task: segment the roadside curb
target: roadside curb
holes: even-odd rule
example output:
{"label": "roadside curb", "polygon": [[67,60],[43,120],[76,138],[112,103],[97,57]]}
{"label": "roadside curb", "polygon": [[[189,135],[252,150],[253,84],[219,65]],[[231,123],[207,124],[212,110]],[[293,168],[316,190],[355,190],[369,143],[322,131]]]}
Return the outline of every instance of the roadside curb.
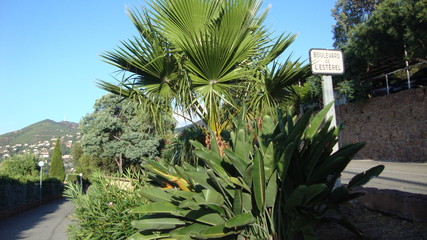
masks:
{"label": "roadside curb", "polygon": [[384,213],[394,215],[409,220],[427,222],[427,195],[420,194],[416,194],[394,190],[385,189],[369,188],[363,188],[360,190],[366,194],[357,200],[361,205],[375,211],[383,212]]}

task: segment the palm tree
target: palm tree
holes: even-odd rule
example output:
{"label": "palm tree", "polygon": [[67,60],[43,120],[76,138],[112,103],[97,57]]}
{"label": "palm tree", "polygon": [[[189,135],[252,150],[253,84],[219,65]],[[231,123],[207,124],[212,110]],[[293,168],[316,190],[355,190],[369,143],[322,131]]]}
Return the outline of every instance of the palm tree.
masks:
{"label": "palm tree", "polygon": [[272,35],[263,24],[268,10],[260,13],[261,1],[255,0],[154,0],[150,4],[151,9],[128,10],[128,15],[138,30],[139,36],[127,41],[122,42],[122,46],[111,52],[106,52],[102,56],[106,62],[117,67],[126,72],[119,86],[103,81],[98,82],[100,88],[135,100],[143,111],[152,115],[154,120],[158,119],[163,115],[180,114],[184,116],[197,116],[210,128],[217,137],[230,121],[232,115],[237,114],[243,105],[247,105],[249,116],[254,117],[261,116],[272,109],[281,105],[291,94],[291,85],[309,76],[309,68],[287,59],[284,64],[279,64],[277,59],[294,40],[294,35],[283,35],[276,39],[272,39]]}

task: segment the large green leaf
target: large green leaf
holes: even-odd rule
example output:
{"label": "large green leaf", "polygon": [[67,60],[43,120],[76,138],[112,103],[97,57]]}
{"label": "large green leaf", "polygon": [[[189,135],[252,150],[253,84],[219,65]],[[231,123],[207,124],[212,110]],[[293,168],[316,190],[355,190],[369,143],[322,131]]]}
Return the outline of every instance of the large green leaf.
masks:
{"label": "large green leaf", "polygon": [[313,138],[321,124],[325,119],[327,113],[331,108],[333,103],[332,102],[328,104],[323,108],[323,109],[316,114],[316,116],[312,118],[310,122],[305,131],[305,137],[309,139]]}
{"label": "large green leaf", "polygon": [[138,190],[138,193],[142,196],[150,200],[151,201],[158,201],[171,202],[173,197],[164,190],[160,188],[156,188],[152,187],[153,188],[146,188]]}
{"label": "large green leaf", "polygon": [[229,219],[225,224],[226,227],[231,228],[239,227],[248,225],[254,223],[256,220],[251,213],[243,213],[238,215],[237,215]]}
{"label": "large green leaf", "polygon": [[279,162],[277,162],[278,170],[278,176],[283,182],[285,178],[293,155],[295,150],[296,150],[298,142],[291,142],[285,147],[284,151],[279,155],[278,153],[275,160]]}
{"label": "large green leaf", "polygon": [[173,229],[179,226],[187,224],[183,221],[177,218],[173,218],[164,216],[152,215],[147,215],[141,218],[142,219],[132,221],[132,226],[139,229],[140,231],[153,230],[160,230]]}
{"label": "large green leaf", "polygon": [[268,207],[272,207],[274,206],[276,202],[277,194],[279,193],[278,184],[277,171],[274,171],[269,181],[268,181],[265,194],[266,198],[266,202],[265,206]]}
{"label": "large green leaf", "polygon": [[384,165],[379,165],[374,167],[364,172],[358,174],[351,179],[347,186],[349,189],[353,189],[363,185],[367,183],[373,178],[379,176],[384,169],[385,168]]}
{"label": "large green leaf", "polygon": [[165,239],[169,237],[169,234],[155,234],[145,235],[147,234],[142,235],[142,234],[138,232],[127,238],[127,240],[152,240],[161,239]]}
{"label": "large green leaf", "polygon": [[199,236],[201,239],[222,238],[231,235],[237,234],[239,232],[237,231],[233,231],[233,230],[226,227],[225,224],[221,224],[221,225],[214,226],[207,229],[203,231],[199,234]]}
{"label": "large green leaf", "polygon": [[153,213],[172,213],[180,210],[182,209],[177,206],[169,202],[165,202],[161,201],[162,202],[156,202],[145,204],[136,208],[133,209],[129,212],[132,213],[148,214]]}
{"label": "large green leaf", "polygon": [[248,163],[247,163],[235,153],[234,152],[227,149],[225,149],[224,152],[226,156],[227,156],[241,176],[244,176]]}
{"label": "large green leaf", "polygon": [[266,209],[264,209],[265,203],[265,199],[266,183],[264,167],[264,162],[262,156],[259,151],[256,151],[254,159],[253,176],[253,192],[257,206],[259,211],[262,212]]}
{"label": "large green leaf", "polygon": [[206,189],[202,191],[205,198],[206,203],[209,204],[222,205],[224,202],[224,198],[220,193],[215,190],[210,189]]}
{"label": "large green leaf", "polygon": [[295,215],[298,206],[306,206],[304,205],[310,204],[311,200],[315,198],[320,195],[323,195],[328,189],[326,185],[322,184],[317,184],[315,185],[309,185],[311,186],[301,185],[299,186],[294,190],[286,201],[283,208],[286,214]]}
{"label": "large green leaf", "polygon": [[180,239],[186,237],[190,238],[191,239],[190,237],[197,237],[200,233],[201,232],[209,228],[211,226],[207,225],[198,223],[193,223],[195,224],[187,225],[187,226],[175,229],[170,232],[169,235],[174,238],[178,238]]}
{"label": "large green leaf", "polygon": [[262,157],[263,159],[264,164],[265,178],[267,182],[270,178],[273,172],[274,170],[275,172],[277,162],[275,161],[274,156],[274,146],[273,142],[270,142],[270,143],[263,153]]}
{"label": "large green leaf", "polygon": [[225,221],[221,216],[220,214],[213,212],[208,211],[201,209],[197,209],[199,210],[193,210],[188,212],[185,216],[185,218],[193,220],[197,222],[207,224],[213,226],[213,225],[217,225],[225,223]]}

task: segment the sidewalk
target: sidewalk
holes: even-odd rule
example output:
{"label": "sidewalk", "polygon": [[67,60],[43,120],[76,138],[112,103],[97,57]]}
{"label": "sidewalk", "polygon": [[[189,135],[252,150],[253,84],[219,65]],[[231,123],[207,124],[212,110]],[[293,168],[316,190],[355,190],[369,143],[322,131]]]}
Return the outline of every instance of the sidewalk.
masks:
{"label": "sidewalk", "polygon": [[32,240],[67,240],[66,232],[66,228],[70,221],[70,216],[72,212],[72,203],[64,199],[60,199],[45,204],[43,205],[6,219],[0,222],[0,239],[5,240],[15,240],[19,239]]}

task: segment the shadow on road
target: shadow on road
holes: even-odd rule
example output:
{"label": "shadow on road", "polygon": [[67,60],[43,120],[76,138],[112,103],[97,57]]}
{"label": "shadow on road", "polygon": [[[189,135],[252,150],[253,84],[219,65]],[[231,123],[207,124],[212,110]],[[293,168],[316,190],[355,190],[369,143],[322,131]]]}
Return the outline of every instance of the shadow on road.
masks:
{"label": "shadow on road", "polygon": [[0,239],[4,240],[27,239],[37,239],[37,236],[29,236],[36,232],[43,232],[44,230],[48,230],[43,222],[52,221],[51,219],[55,217],[55,211],[61,208],[61,206],[69,202],[65,199],[60,199],[42,205],[6,219],[0,221]]}
{"label": "shadow on road", "polygon": [[[422,183],[408,180],[398,179],[399,178],[386,177],[379,175],[381,176],[376,177],[377,179],[381,179],[390,181],[395,182],[406,183],[410,184],[415,185],[426,187],[427,187],[427,183]],[[359,173],[360,172],[348,171],[346,170],[342,172],[345,173],[355,175]]]}

